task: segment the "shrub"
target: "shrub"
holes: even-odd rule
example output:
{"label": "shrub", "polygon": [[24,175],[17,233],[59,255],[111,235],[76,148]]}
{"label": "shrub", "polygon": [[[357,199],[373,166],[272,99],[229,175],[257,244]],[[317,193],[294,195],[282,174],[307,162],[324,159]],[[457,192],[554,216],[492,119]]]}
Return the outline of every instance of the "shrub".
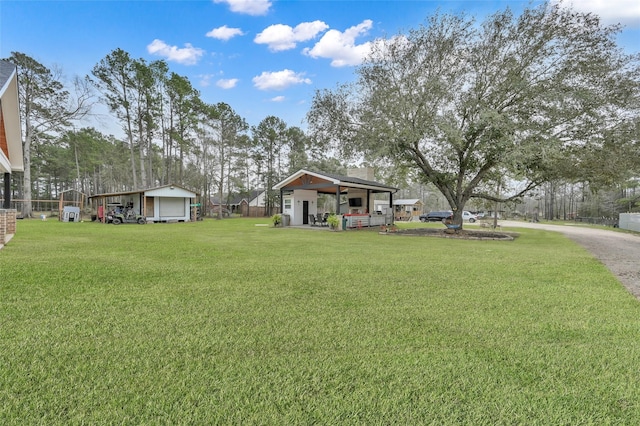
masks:
{"label": "shrub", "polygon": [[332,214],[328,216],[327,221],[328,224],[331,229],[337,229],[339,225],[339,221],[338,217],[334,214]]}

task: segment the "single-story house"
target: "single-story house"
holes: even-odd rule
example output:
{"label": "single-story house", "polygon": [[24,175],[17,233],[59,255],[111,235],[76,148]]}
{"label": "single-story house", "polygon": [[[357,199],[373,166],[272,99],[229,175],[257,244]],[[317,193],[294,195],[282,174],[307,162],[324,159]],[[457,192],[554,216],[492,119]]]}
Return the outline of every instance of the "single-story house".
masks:
{"label": "single-story house", "polygon": [[[341,213],[345,219],[347,227],[358,227],[364,223],[367,227],[385,223],[385,216],[374,211],[374,194],[383,193],[388,195],[388,206],[391,207],[393,202],[393,194],[399,189],[381,183],[355,176],[361,169],[350,171],[351,176],[344,176],[328,173],[301,169],[273,187],[280,192],[281,212],[288,216],[290,225],[309,225],[314,222],[310,218],[324,212],[318,211],[318,194],[325,194],[335,195],[335,207],[329,213]],[[347,211],[341,211],[341,196],[346,198]]]}
{"label": "single-story house", "polygon": [[272,206],[272,209],[269,213],[266,206],[267,202],[267,194],[266,190],[262,189],[258,189],[253,191],[249,195],[248,200],[246,208],[246,213],[242,212],[244,216],[252,217],[271,216],[279,211],[276,206]]}
{"label": "single-story house", "polygon": [[218,197],[212,197],[209,202],[208,207],[208,214],[215,216],[222,205],[223,214],[239,214],[246,217],[265,217],[279,212],[278,206],[272,206],[272,212],[266,212],[267,192],[263,189],[257,189],[246,193],[239,194],[227,201],[220,202]]}
{"label": "single-story house", "polygon": [[199,194],[184,188],[171,184],[150,189],[93,195],[89,198],[97,214],[97,219],[103,222],[110,203],[118,203],[132,208],[136,214],[140,214],[146,218],[148,222],[185,222],[197,220],[197,210],[198,206],[197,200]]}
{"label": "single-story house", "polygon": [[271,211],[267,213],[266,203],[267,205],[267,192],[263,189],[256,189],[247,194],[240,207],[240,212],[243,216],[250,217],[259,217],[270,216],[279,212],[277,206],[272,206]]}
{"label": "single-story house", "polygon": [[24,171],[18,89],[17,67],[8,61],[0,60],[0,175],[3,179],[2,192],[2,203],[0,207],[0,249],[12,238],[16,231],[17,210],[11,208],[11,176],[13,172],[20,172]]}
{"label": "single-story house", "polygon": [[233,199],[220,200],[217,196],[212,196],[214,197],[209,198],[208,202],[206,206],[205,213],[209,216],[216,217],[221,210],[223,216],[227,217],[239,210],[239,209],[243,202],[246,203],[246,202],[243,198],[239,196],[233,197]]}

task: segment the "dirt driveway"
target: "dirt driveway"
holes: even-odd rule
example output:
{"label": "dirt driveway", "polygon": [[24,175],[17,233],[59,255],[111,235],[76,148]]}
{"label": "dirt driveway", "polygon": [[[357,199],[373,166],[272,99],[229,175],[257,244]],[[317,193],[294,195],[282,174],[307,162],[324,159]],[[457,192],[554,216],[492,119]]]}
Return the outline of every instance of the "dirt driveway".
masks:
{"label": "dirt driveway", "polygon": [[500,225],[504,228],[533,228],[559,232],[581,245],[605,265],[636,298],[640,299],[640,235],[569,225],[557,225],[510,221],[500,221]]}

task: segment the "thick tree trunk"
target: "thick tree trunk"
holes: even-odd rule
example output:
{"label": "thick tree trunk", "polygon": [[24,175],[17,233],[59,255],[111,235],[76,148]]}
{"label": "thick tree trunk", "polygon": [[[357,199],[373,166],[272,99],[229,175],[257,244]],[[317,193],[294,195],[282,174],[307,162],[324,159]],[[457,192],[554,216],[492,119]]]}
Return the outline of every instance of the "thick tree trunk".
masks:
{"label": "thick tree trunk", "polygon": [[453,217],[452,221],[454,225],[459,225],[461,230],[463,226],[462,209],[458,208],[457,208],[453,210]]}

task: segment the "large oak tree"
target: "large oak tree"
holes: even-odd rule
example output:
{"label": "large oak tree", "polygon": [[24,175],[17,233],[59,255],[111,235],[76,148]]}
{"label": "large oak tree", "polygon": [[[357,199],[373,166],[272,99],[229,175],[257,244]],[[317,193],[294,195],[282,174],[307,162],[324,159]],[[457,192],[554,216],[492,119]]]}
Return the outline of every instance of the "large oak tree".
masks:
{"label": "large oak tree", "polygon": [[[548,3],[538,7],[526,9],[518,17],[508,9],[490,16],[482,24],[464,15],[435,15],[423,26],[392,38],[377,41],[371,55],[357,70],[358,77],[354,83],[316,93],[308,118],[311,131],[318,143],[338,149],[345,156],[357,154],[367,162],[383,161],[414,170],[423,181],[432,183],[445,196],[454,212],[454,220],[460,224],[463,207],[472,197],[500,201],[520,196],[549,179],[561,177],[567,170],[565,158],[580,162],[580,151],[593,152],[613,138],[626,138],[630,133],[622,131],[637,115],[639,76],[638,57],[625,54],[615,43],[619,26],[603,26],[595,15],[575,12],[558,3]],[[517,181],[520,185],[502,197],[495,189]]]}

